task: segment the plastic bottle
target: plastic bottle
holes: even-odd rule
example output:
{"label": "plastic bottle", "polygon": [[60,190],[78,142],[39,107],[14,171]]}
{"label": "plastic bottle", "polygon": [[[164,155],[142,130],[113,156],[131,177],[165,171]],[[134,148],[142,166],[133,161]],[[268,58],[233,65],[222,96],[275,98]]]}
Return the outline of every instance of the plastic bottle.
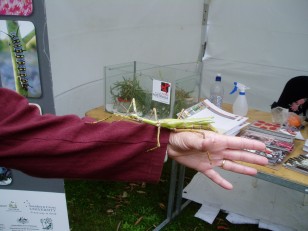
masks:
{"label": "plastic bottle", "polygon": [[217,107],[221,108],[222,106],[224,94],[224,89],[221,83],[221,74],[217,74],[216,79],[215,77],[215,82],[211,85],[210,90],[210,102],[217,106]]}
{"label": "plastic bottle", "polygon": [[242,84],[237,82],[234,82],[234,89],[229,93],[232,94],[235,92],[239,89],[239,94],[234,102],[232,107],[233,111],[233,115],[234,114],[241,116],[246,116],[248,111],[248,105],[246,97],[246,90],[250,88]]}

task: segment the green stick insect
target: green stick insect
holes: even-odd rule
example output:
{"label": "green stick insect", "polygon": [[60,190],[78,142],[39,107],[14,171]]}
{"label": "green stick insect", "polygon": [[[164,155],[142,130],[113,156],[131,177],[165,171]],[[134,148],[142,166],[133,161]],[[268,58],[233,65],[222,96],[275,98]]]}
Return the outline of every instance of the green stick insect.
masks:
{"label": "green stick insect", "polygon": [[[178,119],[169,118],[157,120],[157,115],[156,110],[157,109],[153,108],[153,112],[155,117],[155,120],[144,118],[138,115],[136,107],[135,99],[133,98],[131,103],[127,111],[128,113],[131,107],[133,107],[133,113],[121,114],[115,114],[125,119],[132,120],[137,122],[149,124],[158,127],[157,138],[157,146],[152,148],[146,151],[150,151],[160,147],[160,129],[165,128],[171,130],[175,132],[194,132],[201,133],[205,139],[205,134],[201,130],[208,130],[218,132],[211,124],[214,122],[211,117],[205,118],[193,118],[179,119],[184,109],[182,111],[179,115]],[[210,163],[212,163],[209,153],[207,153]],[[102,120],[94,122],[95,123],[102,122]]]}

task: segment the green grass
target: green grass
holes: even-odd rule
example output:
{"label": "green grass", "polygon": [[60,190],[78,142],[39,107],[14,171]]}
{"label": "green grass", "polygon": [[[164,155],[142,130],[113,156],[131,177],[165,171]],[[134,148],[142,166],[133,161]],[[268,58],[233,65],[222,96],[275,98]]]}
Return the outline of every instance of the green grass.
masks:
{"label": "green grass", "polygon": [[[158,184],[132,183],[76,180],[66,180],[65,185],[70,226],[72,231],[114,231],[118,230],[125,231],[143,231],[152,230],[163,221],[166,217],[168,198],[170,171],[170,163],[166,163],[161,179]],[[220,230],[241,231],[247,230],[252,231],[261,230],[255,225],[234,225],[229,223],[225,218],[226,214],[220,213],[213,224],[211,225],[193,216],[200,209],[200,204],[194,203],[190,203],[179,215],[166,226],[163,230],[176,231]],[[195,172],[187,170],[185,183],[188,183]]]}

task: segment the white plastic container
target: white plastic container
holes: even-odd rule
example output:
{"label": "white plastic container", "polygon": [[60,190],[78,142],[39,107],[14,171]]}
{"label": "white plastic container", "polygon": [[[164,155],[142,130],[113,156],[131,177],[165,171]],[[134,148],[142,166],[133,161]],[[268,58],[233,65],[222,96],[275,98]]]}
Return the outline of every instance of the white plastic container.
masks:
{"label": "white plastic container", "polygon": [[239,115],[242,116],[246,116],[248,111],[248,105],[247,100],[245,94],[245,92],[240,92],[235,101],[232,108],[233,108],[233,114]]}
{"label": "white plastic container", "polygon": [[210,102],[217,106],[217,107],[221,108],[222,106],[224,94],[224,89],[221,82],[221,74],[217,74],[216,79],[215,77],[215,82],[211,85],[210,90],[210,99],[209,97]]}
{"label": "white plastic container", "polygon": [[239,94],[234,102],[232,107],[233,113],[234,114],[241,116],[246,116],[248,111],[248,105],[246,97],[246,89],[250,89],[249,88],[242,84],[237,82],[234,82],[234,88],[232,92],[229,94],[232,94],[238,90],[239,88]]}

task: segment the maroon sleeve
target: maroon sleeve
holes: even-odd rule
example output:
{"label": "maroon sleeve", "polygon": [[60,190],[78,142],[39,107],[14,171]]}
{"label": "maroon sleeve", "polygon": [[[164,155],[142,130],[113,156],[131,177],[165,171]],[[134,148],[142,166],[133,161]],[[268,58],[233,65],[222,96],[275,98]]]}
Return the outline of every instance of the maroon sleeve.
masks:
{"label": "maroon sleeve", "polygon": [[27,99],[8,89],[0,88],[0,166],[17,169],[33,176],[49,178],[74,178],[129,181],[140,181],[157,182],[160,177],[169,137],[169,131],[162,129],[160,136],[161,147],[151,151],[147,150],[157,145],[157,128],[150,125],[131,122],[96,123],[92,124],[74,115],[56,116],[51,114],[41,115],[36,106],[29,105]]}

